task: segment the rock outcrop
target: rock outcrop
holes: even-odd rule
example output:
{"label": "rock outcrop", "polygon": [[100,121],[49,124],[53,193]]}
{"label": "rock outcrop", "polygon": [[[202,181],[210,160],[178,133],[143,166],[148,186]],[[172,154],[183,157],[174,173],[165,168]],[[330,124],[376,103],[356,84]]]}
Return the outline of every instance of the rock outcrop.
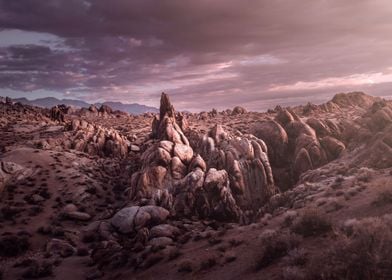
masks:
{"label": "rock outcrop", "polygon": [[361,165],[379,169],[392,167],[392,105],[390,102],[383,101],[372,104],[373,105],[363,117],[360,121],[370,131],[366,146],[358,153],[354,162],[355,165]]}
{"label": "rock outcrop", "polygon": [[351,92],[349,93],[340,93],[335,95],[331,101],[332,102],[340,106],[341,107],[351,107],[358,106],[356,107],[366,108],[366,109],[373,105],[373,103],[380,99],[368,95],[362,92]]}
{"label": "rock outcrop", "polygon": [[4,161],[0,161],[0,196],[1,196],[8,182],[12,181],[10,180],[18,181],[22,180],[31,175],[33,172],[30,168],[26,168],[20,165],[13,162]]}
{"label": "rock outcrop", "polygon": [[255,209],[267,201],[272,194],[276,192],[271,168],[268,157],[267,145],[263,141],[252,135],[247,135],[235,136],[226,132],[221,125],[216,125],[208,134],[204,136],[199,143],[198,150],[207,163],[207,167],[222,169],[226,170],[229,175],[230,188],[238,205],[243,209]]}
{"label": "rock outcrop", "polygon": [[234,107],[231,113],[231,115],[239,115],[247,113],[247,110],[244,108],[240,106],[235,106],[237,107]]}
{"label": "rock outcrop", "polygon": [[252,134],[261,139],[265,142],[268,148],[268,155],[272,165],[277,166],[282,166],[286,165],[288,160],[287,156],[288,142],[288,136],[286,132],[282,126],[277,122],[273,120],[268,120],[261,122],[254,125],[251,130]]}
{"label": "rock outcrop", "polygon": [[64,115],[63,111],[57,106],[55,106],[51,108],[50,113],[50,118],[55,121],[61,122],[65,122]]}
{"label": "rock outcrop", "polygon": [[181,216],[188,216],[197,215],[204,218],[214,218],[222,220],[238,220],[242,215],[244,210],[256,210],[276,191],[269,162],[265,143],[253,136],[235,137],[226,133],[221,126],[215,126],[208,135],[201,138],[197,147],[192,148],[183,131],[185,121],[183,116],[178,117],[167,95],[163,93],[161,98],[160,115],[154,118],[152,125],[152,135],[154,142],[143,154],[141,159],[143,163],[141,170],[132,176],[130,193],[130,197],[135,204],[141,202],[151,205],[156,205],[166,208],[176,215]]}
{"label": "rock outcrop", "polygon": [[78,151],[85,152],[91,155],[95,155],[117,157],[125,157],[128,153],[128,147],[130,146],[130,142],[123,136],[113,129],[108,129],[98,125],[94,125],[83,120],[74,119],[70,126],[72,136],[63,142],[63,147],[70,149],[74,149]]}
{"label": "rock outcrop", "polygon": [[310,117],[305,123],[297,114],[290,110],[277,107],[275,110],[276,113],[275,120],[267,120],[259,122],[253,125],[250,130],[254,135],[263,140],[268,148],[268,156],[270,160],[275,179],[281,190],[285,190],[295,184],[301,174],[308,170],[316,168],[328,162],[337,158],[345,149],[345,144],[339,139],[342,138],[342,128],[332,120],[327,119],[323,120]]}

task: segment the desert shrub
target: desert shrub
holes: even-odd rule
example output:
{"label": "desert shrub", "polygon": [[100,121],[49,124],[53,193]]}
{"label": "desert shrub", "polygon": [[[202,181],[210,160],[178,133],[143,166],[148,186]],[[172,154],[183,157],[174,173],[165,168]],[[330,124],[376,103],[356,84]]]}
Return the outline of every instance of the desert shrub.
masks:
{"label": "desert shrub", "polygon": [[326,216],[315,209],[308,209],[296,220],[290,228],[293,232],[301,235],[305,237],[316,236],[326,233],[332,229],[332,224]]}
{"label": "desert shrub", "polygon": [[290,227],[293,223],[297,217],[298,214],[297,211],[292,210],[288,210],[290,211],[286,211],[283,215],[283,218],[282,227]]}
{"label": "desert shrub", "polygon": [[169,260],[173,260],[179,258],[177,257],[181,256],[181,253],[179,249],[179,248],[176,247],[169,251],[168,258]]}
{"label": "desert shrub", "polygon": [[236,247],[240,245],[244,242],[244,240],[236,238],[230,238],[232,239],[229,239],[228,243],[229,241],[229,243],[232,247]]}
{"label": "desert shrub", "polygon": [[312,259],[307,271],[307,279],[346,279],[350,280],[373,279],[392,279],[392,259],[389,254],[392,250],[392,224],[390,220],[378,218],[370,218],[360,221],[353,220],[348,226],[342,230],[337,241],[332,246],[330,250],[318,257]]}
{"label": "desert shrub", "polygon": [[288,280],[301,280],[305,279],[305,273],[300,268],[293,266],[282,268],[281,279]]}
{"label": "desert shrub", "polygon": [[293,266],[304,266],[307,262],[308,261],[307,252],[305,249],[301,248],[295,248],[289,252],[285,258],[285,261],[288,265]]}
{"label": "desert shrub", "polygon": [[29,237],[25,236],[5,235],[0,238],[0,256],[3,257],[14,257],[20,255],[24,253],[29,249],[30,245],[30,243],[28,238]]}
{"label": "desert shrub", "polygon": [[271,197],[269,201],[264,207],[265,212],[270,213],[272,213],[277,209],[281,207],[291,207],[293,203],[292,196],[291,198],[290,192],[283,192],[285,193],[280,193],[275,195]]}
{"label": "desert shrub", "polygon": [[30,260],[26,263],[27,267],[23,273],[23,278],[39,278],[46,277],[52,275],[53,271],[53,264],[47,261]]}
{"label": "desert shrub", "polygon": [[374,173],[375,172],[371,169],[364,167],[363,167],[359,169],[359,174],[357,176],[358,181],[365,182],[369,182],[372,177],[373,177]]}
{"label": "desert shrub", "polygon": [[180,263],[178,268],[178,272],[192,272],[193,270],[193,263],[191,261],[187,260],[184,261]]}
{"label": "desert shrub", "polygon": [[376,198],[372,203],[373,204],[377,206],[382,206],[387,204],[391,204],[392,202],[392,189],[388,188],[390,189],[384,188],[386,189],[381,190],[378,194]]}
{"label": "desert shrub", "polygon": [[343,183],[345,179],[342,175],[338,175],[335,179],[335,183],[338,184],[339,184]]}
{"label": "desert shrub", "polygon": [[301,239],[298,235],[288,232],[271,232],[271,233],[262,237],[261,244],[261,249],[256,258],[256,267],[255,265],[256,271],[268,266],[277,260],[287,255],[289,251],[294,250],[292,249],[297,248],[301,241]]}
{"label": "desert shrub", "polygon": [[211,256],[207,258],[201,262],[200,266],[200,270],[206,270],[216,265],[217,263],[216,257],[215,256]]}

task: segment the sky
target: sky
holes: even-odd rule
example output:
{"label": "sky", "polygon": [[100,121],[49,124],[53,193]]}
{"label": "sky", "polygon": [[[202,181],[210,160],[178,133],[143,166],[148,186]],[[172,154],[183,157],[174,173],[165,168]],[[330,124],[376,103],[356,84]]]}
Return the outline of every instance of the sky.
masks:
{"label": "sky", "polygon": [[261,111],[279,104],[284,106],[325,102],[338,92],[361,91],[380,96],[390,97],[392,85],[392,1],[386,0],[154,0],[0,0],[0,96],[36,98],[51,96],[59,98],[80,99],[90,102],[117,101],[158,106],[160,93],[164,91],[169,94],[177,109],[193,111],[228,108],[240,105],[252,110]]}

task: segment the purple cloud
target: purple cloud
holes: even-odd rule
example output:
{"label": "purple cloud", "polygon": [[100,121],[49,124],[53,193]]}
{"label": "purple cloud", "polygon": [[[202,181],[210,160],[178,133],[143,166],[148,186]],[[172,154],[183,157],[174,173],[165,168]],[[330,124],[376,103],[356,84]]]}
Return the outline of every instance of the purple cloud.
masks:
{"label": "purple cloud", "polygon": [[[391,71],[392,59],[389,54],[392,47],[392,39],[389,35],[392,31],[392,4],[386,0],[279,1],[255,0],[240,1],[228,0],[209,1],[169,0],[154,1],[150,0],[84,0],[59,0],[45,1],[23,0],[14,1],[0,0],[0,41],[8,41],[10,29],[24,31],[25,40],[14,41],[14,45],[0,45],[0,88],[26,92],[26,97],[33,90],[49,90],[90,101],[105,100],[119,100],[125,102],[139,102],[156,106],[160,91],[169,91],[181,109],[203,110],[213,107],[221,108],[242,104],[254,110],[260,110],[278,103],[293,104],[305,100],[320,102],[328,98],[337,91],[350,90],[368,90],[374,94],[386,94],[385,85],[392,81]],[[33,33],[35,37],[52,36],[47,42],[27,40]]]}

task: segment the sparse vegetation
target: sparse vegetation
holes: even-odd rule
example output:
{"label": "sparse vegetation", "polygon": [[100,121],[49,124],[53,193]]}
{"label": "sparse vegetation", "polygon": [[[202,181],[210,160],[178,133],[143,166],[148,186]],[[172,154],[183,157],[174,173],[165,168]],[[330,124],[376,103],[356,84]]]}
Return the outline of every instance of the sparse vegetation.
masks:
{"label": "sparse vegetation", "polygon": [[392,204],[392,188],[388,187],[390,188],[385,188],[381,190],[378,194],[376,198],[372,203],[377,206],[382,206],[388,204]]}
{"label": "sparse vegetation", "polygon": [[209,257],[202,261],[200,265],[200,270],[206,270],[211,268],[217,264],[217,261],[215,256],[209,256]]}
{"label": "sparse vegetation", "polygon": [[326,233],[332,229],[332,225],[326,215],[315,209],[308,209],[295,221],[291,227],[291,230],[295,233],[299,234],[305,237],[316,236]]}
{"label": "sparse vegetation", "polygon": [[29,237],[25,236],[5,235],[0,238],[0,256],[5,257],[13,257],[22,254],[27,251],[30,246],[30,243],[28,238]]}
{"label": "sparse vegetation", "polygon": [[301,241],[301,239],[298,235],[288,232],[271,232],[271,233],[262,238],[260,251],[256,257],[256,265],[255,267],[257,271],[271,264],[275,261],[287,255],[289,251],[294,250],[292,249],[297,248]]}
{"label": "sparse vegetation", "polygon": [[392,260],[389,255],[392,250],[392,225],[390,217],[381,219],[379,218],[370,218],[359,221],[351,222],[349,227],[343,229],[338,239],[327,252],[312,260],[307,271],[307,278],[312,279],[371,279],[390,279],[392,274]]}
{"label": "sparse vegetation", "polygon": [[188,273],[193,271],[193,263],[191,261],[187,260],[184,261],[179,264],[178,272],[186,272]]}
{"label": "sparse vegetation", "polygon": [[307,262],[308,261],[307,252],[305,249],[301,248],[295,248],[289,252],[285,258],[285,262],[289,265],[294,266],[304,266]]}
{"label": "sparse vegetation", "polygon": [[369,182],[373,175],[374,171],[371,169],[364,167],[363,167],[359,169],[359,175],[357,177],[358,181],[363,182]]}
{"label": "sparse vegetation", "polygon": [[179,248],[176,247],[171,250],[170,251],[168,257],[169,260],[173,260],[179,258],[177,257],[181,256],[181,252]]}

